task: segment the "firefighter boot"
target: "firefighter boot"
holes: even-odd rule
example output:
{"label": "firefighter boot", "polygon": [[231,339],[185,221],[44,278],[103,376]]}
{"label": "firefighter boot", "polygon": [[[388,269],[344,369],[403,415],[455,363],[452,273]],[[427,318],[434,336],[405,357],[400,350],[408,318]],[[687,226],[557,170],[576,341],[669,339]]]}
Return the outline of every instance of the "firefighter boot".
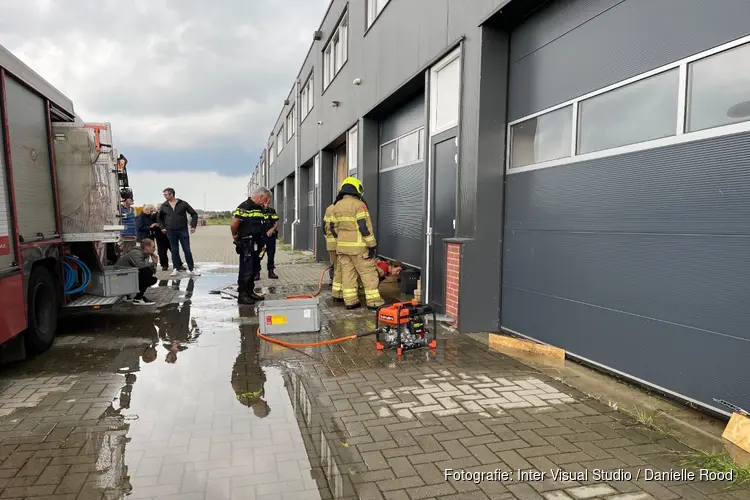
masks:
{"label": "firefighter boot", "polygon": [[279,278],[275,273],[273,269],[269,270],[268,271],[268,275],[269,279],[279,279]]}

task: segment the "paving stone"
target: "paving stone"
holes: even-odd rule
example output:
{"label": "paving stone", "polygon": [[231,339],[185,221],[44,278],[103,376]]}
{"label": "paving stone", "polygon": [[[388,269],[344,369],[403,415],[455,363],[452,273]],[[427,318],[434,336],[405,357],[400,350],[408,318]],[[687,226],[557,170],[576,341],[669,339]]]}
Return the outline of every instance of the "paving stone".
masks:
{"label": "paving stone", "polygon": [[[159,283],[147,292],[158,304],[153,308],[135,308],[127,304],[62,325],[54,347],[42,356],[5,368],[0,395],[0,498],[104,499],[103,484],[112,498],[118,497],[127,479],[133,486],[132,499],[240,498],[244,499],[363,498],[398,500],[449,499],[642,500],[710,499],[715,500],[748,500],[747,489],[717,490],[715,485],[644,482],[603,484],[545,481],[457,481],[445,478],[445,467],[470,473],[514,469],[583,471],[598,468],[635,470],[648,465],[667,468],[666,452],[686,450],[682,444],[636,424],[616,411],[464,336],[442,331],[436,352],[408,352],[399,360],[390,350],[375,354],[371,337],[298,351],[260,342],[254,334],[259,321],[252,308],[243,308],[209,291],[233,283],[238,261],[224,228],[205,226],[193,235],[193,251],[204,275],[196,280],[173,279],[159,271]],[[325,265],[281,247],[277,254],[279,280],[269,280],[264,274],[256,287],[271,298],[283,298],[287,293],[314,292]],[[330,300],[330,289],[324,285],[320,298],[321,333],[314,335],[298,334],[298,339],[314,340],[372,328],[372,311],[346,311]],[[252,394],[258,387],[269,410],[242,403],[241,393]],[[176,362],[165,359],[173,345],[178,345]]]}

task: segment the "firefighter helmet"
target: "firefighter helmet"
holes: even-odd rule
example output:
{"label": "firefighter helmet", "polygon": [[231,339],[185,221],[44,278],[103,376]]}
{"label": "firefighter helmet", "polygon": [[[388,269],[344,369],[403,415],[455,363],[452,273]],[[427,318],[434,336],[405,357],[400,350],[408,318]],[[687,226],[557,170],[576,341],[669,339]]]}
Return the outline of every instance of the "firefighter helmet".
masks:
{"label": "firefighter helmet", "polygon": [[364,191],[362,182],[355,177],[352,176],[345,179],[342,184],[342,187],[348,185],[354,187],[358,194],[362,195]]}

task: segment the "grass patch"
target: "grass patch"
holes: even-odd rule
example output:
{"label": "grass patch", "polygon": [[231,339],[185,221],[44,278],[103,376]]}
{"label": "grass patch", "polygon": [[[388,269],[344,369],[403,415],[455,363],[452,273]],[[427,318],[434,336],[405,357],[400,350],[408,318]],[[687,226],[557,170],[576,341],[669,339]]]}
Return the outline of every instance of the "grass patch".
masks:
{"label": "grass patch", "polygon": [[230,218],[211,218],[206,220],[206,225],[209,226],[220,226],[231,225],[232,219]]}
{"label": "grass patch", "polygon": [[660,433],[667,437],[674,437],[671,429],[663,423],[659,421],[658,417],[661,412],[660,411],[642,407],[634,407],[632,410],[624,407],[617,408],[615,404],[614,408],[628,415],[637,423],[649,429]]}
{"label": "grass patch", "polygon": [[725,452],[715,452],[711,453],[701,452],[696,452],[685,457],[681,460],[680,465],[687,468],[707,470],[710,473],[728,473],[733,471],[733,477],[732,484],[737,485],[742,485],[750,483],[750,465],[741,466],[736,464],[731,457]]}

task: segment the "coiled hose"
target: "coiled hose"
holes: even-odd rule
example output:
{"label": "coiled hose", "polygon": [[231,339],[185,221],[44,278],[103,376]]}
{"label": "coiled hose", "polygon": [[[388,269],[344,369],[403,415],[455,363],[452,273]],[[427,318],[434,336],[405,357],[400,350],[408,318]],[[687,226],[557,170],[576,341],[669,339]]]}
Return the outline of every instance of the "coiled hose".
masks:
{"label": "coiled hose", "polygon": [[[91,282],[92,274],[90,268],[78,258],[73,256],[65,256],[64,261],[64,290],[66,295],[71,295],[83,292],[88,287]],[[79,283],[79,270],[81,275],[80,280],[80,285],[76,287],[76,284]]]}

